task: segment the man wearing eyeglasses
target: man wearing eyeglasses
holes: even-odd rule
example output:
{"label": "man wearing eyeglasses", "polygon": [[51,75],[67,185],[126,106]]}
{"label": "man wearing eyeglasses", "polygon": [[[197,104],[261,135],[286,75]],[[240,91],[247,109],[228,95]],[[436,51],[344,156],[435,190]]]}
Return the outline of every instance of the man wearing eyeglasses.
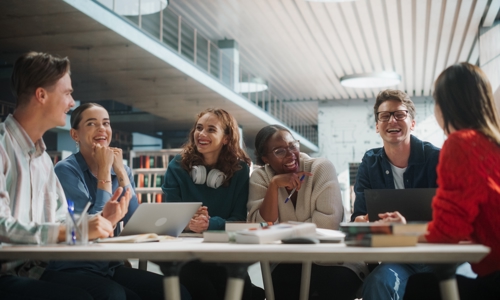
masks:
{"label": "man wearing eyeglasses", "polygon": [[[416,188],[432,188],[437,187],[437,177],[436,170],[440,150],[430,143],[422,141],[410,134],[415,127],[415,106],[407,94],[398,90],[385,90],[378,94],[374,107],[376,130],[383,140],[383,147],[372,149],[366,152],[359,167],[354,188],[356,197],[351,221],[358,222],[368,222],[368,218],[364,193],[365,189],[393,189]],[[376,267],[365,280],[362,291],[364,300],[379,299],[403,299],[405,289],[408,278],[413,274],[432,271],[426,264],[381,264]]]}

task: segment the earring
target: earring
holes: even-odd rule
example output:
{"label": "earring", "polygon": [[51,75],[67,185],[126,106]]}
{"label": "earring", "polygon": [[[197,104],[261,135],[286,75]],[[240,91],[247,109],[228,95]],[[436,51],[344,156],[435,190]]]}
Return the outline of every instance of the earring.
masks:
{"label": "earring", "polygon": [[76,150],[79,151],[79,143],[80,142],[76,141]]}

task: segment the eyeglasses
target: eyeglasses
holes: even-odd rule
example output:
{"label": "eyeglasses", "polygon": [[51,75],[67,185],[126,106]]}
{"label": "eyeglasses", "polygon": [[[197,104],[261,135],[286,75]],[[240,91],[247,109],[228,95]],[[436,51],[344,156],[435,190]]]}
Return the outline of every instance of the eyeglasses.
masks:
{"label": "eyeglasses", "polygon": [[391,116],[394,116],[394,119],[397,121],[405,120],[408,114],[408,111],[406,110],[396,110],[398,111],[389,112],[387,111],[377,112],[377,120],[381,122],[387,122],[390,120]]}
{"label": "eyeglasses", "polygon": [[289,152],[299,151],[300,147],[300,143],[299,140],[297,140],[290,143],[289,143],[288,147],[284,148],[286,147],[277,148],[273,150],[272,151],[277,158],[281,159],[286,157],[288,151]]}

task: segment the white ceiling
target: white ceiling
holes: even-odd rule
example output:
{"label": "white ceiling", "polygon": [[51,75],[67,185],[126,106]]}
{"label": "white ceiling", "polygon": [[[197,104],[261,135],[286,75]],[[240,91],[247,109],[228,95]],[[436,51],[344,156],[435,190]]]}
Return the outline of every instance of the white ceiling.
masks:
{"label": "white ceiling", "polygon": [[[396,88],[404,90],[415,96],[429,96],[436,76],[447,66],[459,61],[478,62],[478,49],[477,36],[480,26],[491,24],[498,18],[500,0],[359,0],[354,2],[334,3],[308,2],[304,0],[170,0],[167,9],[179,15],[202,35],[214,42],[226,38],[239,42],[240,60],[244,69],[267,80],[271,92],[293,109],[309,124],[317,124],[317,104],[319,100],[333,101],[339,99],[372,98],[378,93],[378,89],[358,90],[346,88],[340,85],[339,78],[353,73],[385,71],[397,71],[404,81]],[[130,128],[155,131],[170,130],[186,130],[190,128],[195,114],[208,106],[224,106],[233,113],[246,130],[247,146],[252,144],[251,138],[265,123],[211,90],[137,46],[62,1],[44,0],[21,1],[15,0],[1,0],[0,5],[0,63],[12,64],[19,54],[29,50],[45,51],[70,56],[76,95],[87,101],[115,100],[138,108],[158,117],[142,123],[134,117],[126,122]]]}
{"label": "white ceiling", "polygon": [[254,74],[268,80],[272,92],[281,99],[294,101],[323,100],[374,97],[380,89],[355,89],[342,87],[339,80],[342,76],[357,73],[388,71],[395,71],[402,76],[402,83],[396,87],[414,96],[431,96],[432,82],[445,67],[460,61],[478,62],[477,34],[483,19],[489,14],[487,22],[492,22],[498,14],[500,0],[362,0],[338,3],[311,2],[299,0],[171,0],[168,8],[178,14],[201,34],[213,41],[226,38],[235,40],[239,43],[242,66]]}

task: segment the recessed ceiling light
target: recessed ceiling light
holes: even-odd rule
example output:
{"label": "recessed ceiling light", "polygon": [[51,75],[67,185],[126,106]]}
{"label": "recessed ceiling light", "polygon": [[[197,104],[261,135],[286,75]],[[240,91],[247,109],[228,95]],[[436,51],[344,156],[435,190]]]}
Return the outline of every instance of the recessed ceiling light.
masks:
{"label": "recessed ceiling light", "polygon": [[[116,13],[120,15],[130,16],[135,15],[145,15],[155,13],[165,9],[168,4],[168,0],[98,0],[98,1]],[[140,10],[139,7],[139,2],[140,4]]]}
{"label": "recessed ceiling light", "polygon": [[340,82],[343,86],[347,87],[356,88],[376,88],[392,86],[398,85],[401,81],[401,76],[394,72],[375,72],[373,73],[367,73],[348,75],[344,76],[340,78]]}

